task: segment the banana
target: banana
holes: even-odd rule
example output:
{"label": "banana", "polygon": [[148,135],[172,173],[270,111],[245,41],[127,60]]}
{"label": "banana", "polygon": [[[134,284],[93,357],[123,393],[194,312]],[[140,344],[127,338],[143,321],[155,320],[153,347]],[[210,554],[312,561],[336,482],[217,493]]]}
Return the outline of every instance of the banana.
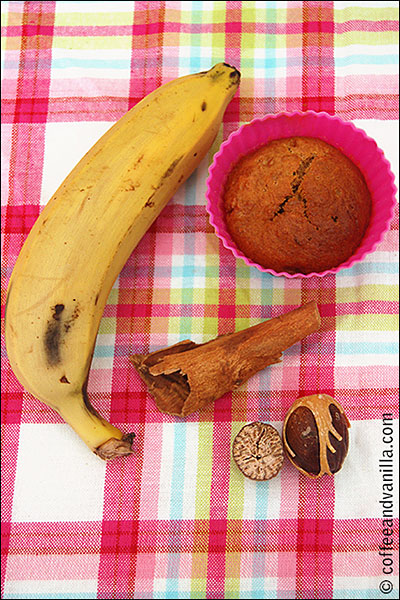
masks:
{"label": "banana", "polygon": [[233,67],[221,62],[207,71],[178,78],[158,88],[142,100],[110,128],[80,161],[60,186],[44,208],[24,243],[11,275],[7,292],[5,330],[7,354],[13,371],[25,389],[54,410],[71,426],[93,452],[105,460],[132,453],[133,433],[125,434],[105,420],[90,403],[87,392],[87,381],[99,326],[110,290],[128,258],[144,234],[179,187],[191,174],[209,150],[219,129],[225,109],[237,90],[241,74]]}

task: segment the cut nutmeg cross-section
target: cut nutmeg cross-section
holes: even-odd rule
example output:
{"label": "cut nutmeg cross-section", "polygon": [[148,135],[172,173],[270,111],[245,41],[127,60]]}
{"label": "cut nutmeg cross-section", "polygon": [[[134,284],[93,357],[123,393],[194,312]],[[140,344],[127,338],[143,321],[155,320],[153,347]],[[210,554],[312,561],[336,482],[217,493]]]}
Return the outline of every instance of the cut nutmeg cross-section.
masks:
{"label": "cut nutmeg cross-section", "polygon": [[271,425],[260,422],[253,422],[243,427],[234,439],[232,450],[233,459],[242,473],[248,478],[259,481],[268,480],[276,476],[279,472],[282,466],[284,458],[283,447],[278,431]]}

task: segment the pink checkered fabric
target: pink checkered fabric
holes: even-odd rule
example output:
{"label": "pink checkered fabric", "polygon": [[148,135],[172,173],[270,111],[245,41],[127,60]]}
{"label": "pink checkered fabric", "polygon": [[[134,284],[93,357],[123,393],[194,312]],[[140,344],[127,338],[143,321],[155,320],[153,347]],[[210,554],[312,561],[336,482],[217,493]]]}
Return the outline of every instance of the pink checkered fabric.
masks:
{"label": "pink checkered fabric", "polygon": [[[93,455],[55,413],[25,391],[10,368],[3,342],[2,383],[2,598],[319,598],[398,598],[398,505],[396,468],[398,464],[398,211],[378,248],[362,262],[334,276],[291,280],[264,274],[246,266],[221,245],[209,223],[205,207],[207,169],[222,140],[243,123],[272,112],[310,109],[336,114],[364,129],[383,149],[398,180],[398,2],[88,2],[2,2],[2,306],[4,311],[7,283],[19,251],[42,207],[78,160],[113,122],[153,89],[172,78],[206,69],[223,60],[242,71],[241,87],[226,111],[219,134],[206,159],[177,193],[131,255],[111,293],[100,326],[89,381],[89,393],[96,408],[122,430],[136,432],[134,456],[105,464]],[[127,358],[132,354],[154,350],[188,338],[199,343],[277,315],[315,299],[322,317],[321,330],[285,352],[282,362],[259,373],[237,390],[184,420],[161,414]],[[334,396],[344,407],[351,422],[349,455],[337,476],[308,480],[286,461],[279,475],[268,483],[245,480],[231,459],[231,441],[244,423],[259,420],[271,423],[280,431],[288,407],[299,396],[321,392]]]}

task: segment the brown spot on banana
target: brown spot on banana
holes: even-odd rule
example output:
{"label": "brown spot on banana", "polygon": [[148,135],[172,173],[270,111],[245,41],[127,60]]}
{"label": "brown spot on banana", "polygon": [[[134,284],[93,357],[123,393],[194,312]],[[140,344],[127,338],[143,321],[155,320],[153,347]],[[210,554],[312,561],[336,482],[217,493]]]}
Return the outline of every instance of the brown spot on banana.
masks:
{"label": "brown spot on banana", "polygon": [[[82,201],[79,207],[78,212],[79,214],[82,211],[87,201],[90,201],[91,197],[89,196],[85,196],[82,200]],[[66,245],[66,242],[65,243]]]}
{"label": "brown spot on banana", "polygon": [[45,332],[44,341],[44,345],[47,361],[50,366],[54,366],[60,363],[61,324],[58,319],[54,321],[49,321]]}
{"label": "brown spot on banana", "polygon": [[68,331],[79,316],[80,312],[79,305],[76,305],[70,317],[66,319],[62,320],[62,314],[65,308],[64,304],[59,303],[52,307],[52,319],[48,321],[44,337],[44,348],[47,361],[50,366],[56,366],[61,362],[60,349],[63,338]]}
{"label": "brown spot on banana", "polygon": [[[153,198],[156,193],[162,185],[164,180],[165,179],[171,176],[176,167],[179,163],[184,157],[184,155],[182,155],[176,159],[172,162],[168,168],[161,177],[159,183],[155,188],[153,185],[153,190],[154,190],[148,198],[144,205],[145,209],[146,207],[150,208],[153,207],[155,203],[154,204]],[[178,183],[181,183],[183,179],[182,175]]]}
{"label": "brown spot on banana", "polygon": [[144,154],[142,153],[137,159],[133,167],[133,169],[136,169],[137,165],[139,165],[143,158],[144,158]]}
{"label": "brown spot on banana", "polygon": [[134,183],[132,182],[128,182],[125,188],[125,191],[135,191],[140,185],[140,183],[138,182]]}
{"label": "brown spot on banana", "polygon": [[144,206],[144,207],[148,207],[150,208],[154,206],[154,201],[152,201],[152,199],[154,196],[156,192],[155,190],[149,197],[146,202]]}
{"label": "brown spot on banana", "polygon": [[78,303],[74,308],[74,309],[70,318],[66,319],[64,323],[64,329],[67,333],[71,326],[79,316],[80,312],[80,308]]}
{"label": "brown spot on banana", "polygon": [[48,322],[44,338],[44,344],[47,361],[49,365],[54,366],[60,363],[61,324],[61,314],[65,308],[64,304],[59,303],[52,307],[52,320]]}
{"label": "brown spot on banana", "polygon": [[168,168],[162,176],[158,187],[160,186],[163,180],[164,179],[168,177],[172,174],[176,167],[182,159],[185,156],[183,155],[182,155],[176,159],[172,162]]}
{"label": "brown spot on banana", "polygon": [[60,316],[63,311],[65,307],[64,304],[56,304],[53,309],[53,319],[58,320],[60,320]]}

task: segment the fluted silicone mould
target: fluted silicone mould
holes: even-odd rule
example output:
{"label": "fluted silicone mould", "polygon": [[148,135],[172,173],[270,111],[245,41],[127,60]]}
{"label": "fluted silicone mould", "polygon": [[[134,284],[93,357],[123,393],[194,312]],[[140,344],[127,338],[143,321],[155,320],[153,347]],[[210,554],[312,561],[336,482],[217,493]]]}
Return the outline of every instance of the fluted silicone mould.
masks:
{"label": "fluted silicone mould", "polygon": [[[388,229],[394,212],[396,188],[394,184],[394,177],[388,161],[374,140],[352,123],[322,112],[307,111],[308,112],[280,113],[259,118],[243,125],[229,136],[214,156],[213,162],[210,167],[206,190],[207,208],[212,226],[225,247],[233,252],[235,257],[243,259],[246,264],[273,275],[291,278],[298,277],[308,278],[337,272],[363,260],[366,255],[374,251]],[[317,273],[313,272],[309,274],[280,272],[262,266],[252,261],[243,254],[233,241],[226,227],[223,205],[223,194],[226,178],[233,165],[243,156],[273,140],[294,136],[307,136],[321,139],[340,150],[358,166],[364,176],[372,197],[372,210],[370,222],[361,244],[352,256],[337,267]]]}

